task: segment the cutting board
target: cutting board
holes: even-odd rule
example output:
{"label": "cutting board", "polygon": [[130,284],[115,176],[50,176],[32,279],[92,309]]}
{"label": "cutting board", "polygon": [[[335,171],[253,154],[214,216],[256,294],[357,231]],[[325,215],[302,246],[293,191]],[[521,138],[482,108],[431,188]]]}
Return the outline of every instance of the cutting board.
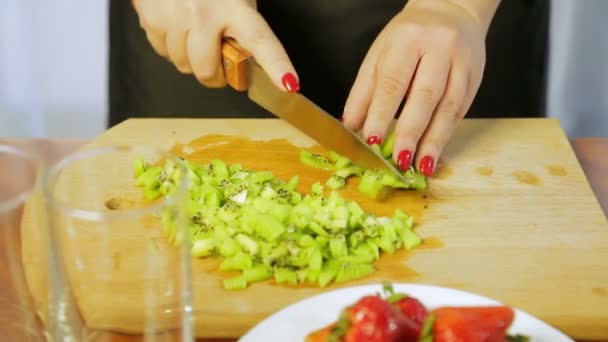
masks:
{"label": "cutting board", "polygon": [[[384,202],[375,202],[357,193],[355,181],[342,192],[345,197],[358,201],[364,209],[380,215],[390,215],[398,207],[415,216],[415,228],[425,243],[415,251],[383,257],[377,264],[378,272],[371,277],[344,284],[335,284],[327,288],[277,286],[270,281],[254,284],[245,290],[229,292],[221,288],[222,274],[213,270],[218,262],[195,259],[193,266],[195,312],[197,337],[238,337],[266,317],[289,304],[321,292],[345,286],[392,281],[440,285],[474,292],[523,309],[576,338],[608,338],[608,224],[558,121],[550,119],[467,119],[461,123],[440,159],[436,176],[430,180],[427,192],[399,191]],[[130,119],[114,127],[92,141],[87,147],[116,143],[148,144],[168,150],[194,152],[198,161],[219,156],[230,162],[239,162],[251,169],[267,169],[286,180],[294,174],[302,178],[301,190],[305,192],[314,181],[325,181],[329,174],[309,168],[298,162],[298,148],[321,149],[316,143],[283,121],[272,119]],[[40,303],[44,302],[39,264],[43,259],[33,211],[26,208],[23,221],[24,259],[32,289]],[[136,312],[141,309],[142,302],[125,300],[120,292],[109,291],[102,294],[92,294],[82,312],[106,312],[109,318],[113,313]],[[96,279],[118,278],[127,283],[138,262],[134,259]],[[108,255],[127,253],[130,247],[127,240],[116,239]],[[115,314],[116,319],[104,325],[116,331],[124,330],[124,317]],[[227,144],[216,144],[201,152],[206,143],[223,141],[223,136],[230,136]],[[108,184],[85,184],[103,189]],[[130,167],[131,161],[116,161]]]}

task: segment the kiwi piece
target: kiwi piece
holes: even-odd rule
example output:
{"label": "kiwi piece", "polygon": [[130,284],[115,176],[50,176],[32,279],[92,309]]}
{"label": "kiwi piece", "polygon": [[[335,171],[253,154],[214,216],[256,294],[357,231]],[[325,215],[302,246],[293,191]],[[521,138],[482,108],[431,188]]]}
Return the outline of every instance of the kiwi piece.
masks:
{"label": "kiwi piece", "polygon": [[333,190],[343,189],[346,183],[346,179],[336,174],[334,174],[326,181],[326,185]]}
{"label": "kiwi piece", "polygon": [[384,158],[388,159],[391,158],[396,134],[395,135],[395,130],[394,130],[389,133],[388,137],[384,140],[381,146],[381,154]]}
{"label": "kiwi piece", "polygon": [[333,163],[325,157],[323,155],[305,150],[300,150],[300,161],[305,164],[312,167],[321,169],[326,170],[333,170],[335,167]]}

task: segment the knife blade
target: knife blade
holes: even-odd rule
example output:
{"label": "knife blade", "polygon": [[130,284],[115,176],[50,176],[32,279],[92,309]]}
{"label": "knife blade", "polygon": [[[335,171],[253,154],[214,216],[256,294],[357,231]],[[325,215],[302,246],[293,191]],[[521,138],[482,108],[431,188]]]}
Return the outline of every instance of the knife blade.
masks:
{"label": "knife blade", "polygon": [[348,158],[354,163],[363,167],[388,170],[402,181],[407,182],[404,176],[380,154],[370,148],[360,136],[343,125],[338,120],[301,94],[297,93],[291,93],[278,89],[267,74],[255,61],[250,54],[243,49],[233,39],[226,39],[223,44],[222,53],[225,77],[228,84],[237,91],[246,91],[250,99],[279,118],[284,120],[323,146],[336,152]]}

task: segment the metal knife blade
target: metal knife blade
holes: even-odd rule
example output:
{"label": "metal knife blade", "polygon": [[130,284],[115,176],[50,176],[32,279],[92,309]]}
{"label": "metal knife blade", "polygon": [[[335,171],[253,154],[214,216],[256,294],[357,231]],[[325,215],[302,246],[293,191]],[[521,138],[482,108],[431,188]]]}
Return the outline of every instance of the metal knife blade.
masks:
{"label": "metal knife blade", "polygon": [[[239,48],[233,41],[229,46],[224,49],[224,69],[230,71],[227,76],[228,83],[237,90],[247,90],[248,96],[252,101],[290,124],[313,139],[321,145],[346,157],[362,167],[388,170],[402,181],[407,182],[404,175],[379,154],[372,150],[361,137],[341,124],[338,120],[301,94],[285,92],[277,88],[265,71],[248,55],[243,55],[239,57],[235,55]],[[241,72],[246,69],[246,81],[243,75],[239,75],[237,69]]]}
{"label": "metal knife blade", "polygon": [[278,117],[286,121],[315,140],[323,146],[349,158],[356,164],[368,168],[388,169],[405,182],[404,178],[399,171],[379,154],[371,149],[361,137],[343,125],[339,121],[301,94],[285,92],[277,88],[262,68],[252,60],[249,60],[249,82],[248,97],[253,101]]}

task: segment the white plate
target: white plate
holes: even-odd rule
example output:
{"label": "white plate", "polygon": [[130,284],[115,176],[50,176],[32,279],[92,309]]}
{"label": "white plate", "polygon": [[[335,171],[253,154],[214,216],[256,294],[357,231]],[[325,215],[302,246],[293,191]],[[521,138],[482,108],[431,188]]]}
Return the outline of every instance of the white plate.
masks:
{"label": "white plate", "polygon": [[[353,303],[365,295],[381,292],[382,285],[363,285],[330,291],[308,298],[290,305],[268,317],[245,334],[239,341],[244,342],[277,341],[283,342],[294,341],[304,341],[305,336],[311,332],[327,325],[336,320],[342,308]],[[458,290],[435,286],[396,283],[392,285],[396,292],[409,294],[417,298],[429,309],[449,305],[501,305],[497,301],[478,295]],[[573,340],[544,322],[518,309],[515,309],[515,319],[509,331],[512,335],[517,333],[530,336],[532,342],[573,342]]]}

